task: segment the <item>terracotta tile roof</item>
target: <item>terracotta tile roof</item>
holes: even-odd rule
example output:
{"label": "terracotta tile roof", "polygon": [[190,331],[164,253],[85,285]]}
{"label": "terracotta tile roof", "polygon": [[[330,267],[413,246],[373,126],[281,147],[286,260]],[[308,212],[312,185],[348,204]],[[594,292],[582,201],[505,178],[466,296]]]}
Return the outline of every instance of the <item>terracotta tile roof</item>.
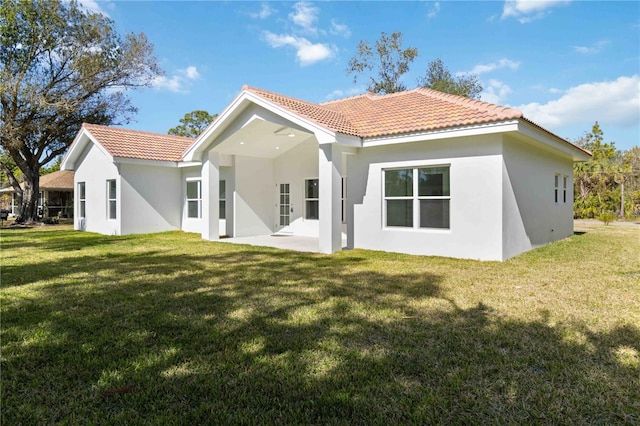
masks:
{"label": "terracotta tile roof", "polygon": [[334,131],[362,137],[372,137],[424,131],[495,122],[524,117],[521,111],[424,88],[385,95],[366,94],[349,98],[318,104],[310,103],[248,86],[243,88]]}
{"label": "terracotta tile roof", "polygon": [[255,88],[245,85],[243,89],[262,97],[285,108],[286,109],[320,125],[331,130],[342,133],[356,136],[360,135],[358,129],[350,123],[346,116],[340,111],[320,105],[300,100],[261,89]]}
{"label": "terracotta tile roof", "polygon": [[148,160],[163,161],[181,161],[183,153],[192,145],[196,139],[134,130],[123,129],[114,127],[83,123],[83,127],[114,157]]}
{"label": "terracotta tile roof", "polygon": [[39,184],[40,189],[48,189],[46,190],[55,189],[62,189],[73,190],[74,186],[74,171],[57,171],[40,177]]}

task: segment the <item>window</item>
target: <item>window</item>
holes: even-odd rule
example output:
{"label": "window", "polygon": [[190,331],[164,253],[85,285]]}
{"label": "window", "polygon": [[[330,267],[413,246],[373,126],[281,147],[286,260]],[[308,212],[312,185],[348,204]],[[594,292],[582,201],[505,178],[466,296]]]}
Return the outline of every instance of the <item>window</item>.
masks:
{"label": "window", "polygon": [[568,176],[563,176],[563,203],[567,203],[567,194],[568,180]]}
{"label": "window", "polygon": [[107,180],[107,215],[108,219],[116,219],[117,203],[116,184],[116,180]]}
{"label": "window", "polygon": [[79,210],[79,217],[81,218],[85,218],[86,216],[86,197],[85,182],[79,182],[78,184],[78,188]]}
{"label": "window", "polygon": [[554,188],[555,186],[554,197],[555,203],[558,203],[559,201],[559,195],[560,175],[558,174],[555,175]]}
{"label": "window", "polygon": [[186,181],[187,189],[186,201],[187,203],[187,218],[201,218],[201,181],[199,180]]}
{"label": "window", "polygon": [[384,190],[385,208],[385,225],[392,227],[431,228],[450,229],[450,180],[449,166],[439,166],[437,167],[429,167],[385,170],[384,176],[385,180]]}
{"label": "window", "polygon": [[319,219],[319,179],[309,179],[305,181],[305,219]]}
{"label": "window", "polygon": [[219,219],[226,219],[226,181],[224,180],[220,180],[219,185]]}

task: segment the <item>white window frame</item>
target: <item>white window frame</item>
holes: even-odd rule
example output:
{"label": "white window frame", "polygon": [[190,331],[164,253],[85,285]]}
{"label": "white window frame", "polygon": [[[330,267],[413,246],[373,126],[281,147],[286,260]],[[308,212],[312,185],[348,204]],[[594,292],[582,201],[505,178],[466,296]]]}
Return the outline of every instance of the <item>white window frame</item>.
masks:
{"label": "white window frame", "polygon": [[[219,183],[219,219],[226,220],[226,180],[220,180]],[[224,190],[223,192],[223,188],[224,186]]]}
{"label": "white window frame", "polygon": [[78,216],[82,219],[86,218],[86,182],[78,182]]}
{"label": "white window frame", "polygon": [[[185,195],[185,205],[186,215],[187,219],[200,219],[202,216],[202,182],[200,178],[186,178]],[[193,184],[194,182],[197,186],[197,198],[189,198],[189,193],[188,188],[189,184]],[[194,217],[189,215],[190,211],[189,209],[189,205],[192,201],[197,203],[197,216]]]}
{"label": "white window frame", "polygon": [[554,176],[554,200],[555,204],[559,204],[560,202],[560,181],[561,175],[557,173]]}
{"label": "white window frame", "polygon": [[[419,169],[440,168],[447,168],[449,171],[449,180],[451,172],[451,164],[434,164],[432,165],[422,165],[382,168],[382,198],[383,202],[382,209],[382,225],[384,229],[427,231],[451,231],[451,187],[449,187],[449,196],[424,196],[419,195]],[[420,200],[449,200],[449,226],[445,228],[443,227],[422,227],[420,223]],[[412,170],[412,196],[386,196],[386,172],[394,170]],[[387,225],[387,200],[408,200],[412,201],[412,226]]]}
{"label": "white window frame", "polygon": [[[108,220],[116,220],[118,215],[117,212],[117,183],[115,179],[106,179],[106,189],[107,195],[106,193],[107,205],[106,214]],[[113,182],[114,188],[114,197],[112,198],[110,189],[111,182]],[[111,204],[114,203],[115,207],[113,210],[114,215],[111,218]]]}
{"label": "white window frame", "polygon": [[565,204],[567,203],[568,187],[568,178],[570,178],[566,175],[564,175],[563,178],[563,203]]}
{"label": "white window frame", "polygon": [[[319,220],[319,196],[320,194],[319,189],[320,185],[319,178],[310,178],[304,180],[304,220]],[[308,183],[310,181],[317,181],[318,183],[318,198],[311,198],[307,197],[307,193]],[[308,218],[307,203],[309,201],[313,201],[317,202],[318,208],[318,218]]]}

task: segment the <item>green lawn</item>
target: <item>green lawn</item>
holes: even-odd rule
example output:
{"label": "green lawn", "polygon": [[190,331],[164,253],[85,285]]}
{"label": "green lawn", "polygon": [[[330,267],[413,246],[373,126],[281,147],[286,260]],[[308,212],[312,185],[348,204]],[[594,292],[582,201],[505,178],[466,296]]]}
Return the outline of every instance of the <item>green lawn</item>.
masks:
{"label": "green lawn", "polygon": [[202,241],[198,235],[176,232],[138,236],[112,237],[76,232],[66,227],[1,230],[1,424],[28,424],[350,424],[449,423],[640,424],[640,227],[593,226],[587,232],[525,254],[504,263],[469,261],[355,250],[329,256]]}

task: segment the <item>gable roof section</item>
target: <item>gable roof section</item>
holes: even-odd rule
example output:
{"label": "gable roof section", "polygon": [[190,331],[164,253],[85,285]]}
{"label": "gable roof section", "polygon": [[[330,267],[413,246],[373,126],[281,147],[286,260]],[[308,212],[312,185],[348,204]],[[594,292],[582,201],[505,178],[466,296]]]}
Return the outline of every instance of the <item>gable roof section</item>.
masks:
{"label": "gable roof section", "polygon": [[367,94],[319,104],[314,104],[244,85],[244,90],[249,91],[336,132],[367,138],[408,133],[495,122],[513,119],[524,118],[521,111],[424,88],[384,95]]}
{"label": "gable roof section", "polygon": [[113,157],[145,160],[178,162],[182,160],[182,155],[193,143],[195,139],[191,138],[168,135],[92,124],[84,123],[82,127],[87,130],[104,149]]}
{"label": "gable roof section", "polygon": [[354,136],[360,136],[359,130],[350,122],[346,115],[339,111],[331,108],[327,108],[320,104],[315,104],[261,89],[255,88],[245,85],[242,89],[257,95],[290,111],[322,126],[332,131]]}
{"label": "gable roof section", "polygon": [[73,190],[74,186],[74,171],[67,171],[61,170],[40,177],[39,184],[40,189],[45,189],[49,190],[52,189],[54,190],[59,189]]}

